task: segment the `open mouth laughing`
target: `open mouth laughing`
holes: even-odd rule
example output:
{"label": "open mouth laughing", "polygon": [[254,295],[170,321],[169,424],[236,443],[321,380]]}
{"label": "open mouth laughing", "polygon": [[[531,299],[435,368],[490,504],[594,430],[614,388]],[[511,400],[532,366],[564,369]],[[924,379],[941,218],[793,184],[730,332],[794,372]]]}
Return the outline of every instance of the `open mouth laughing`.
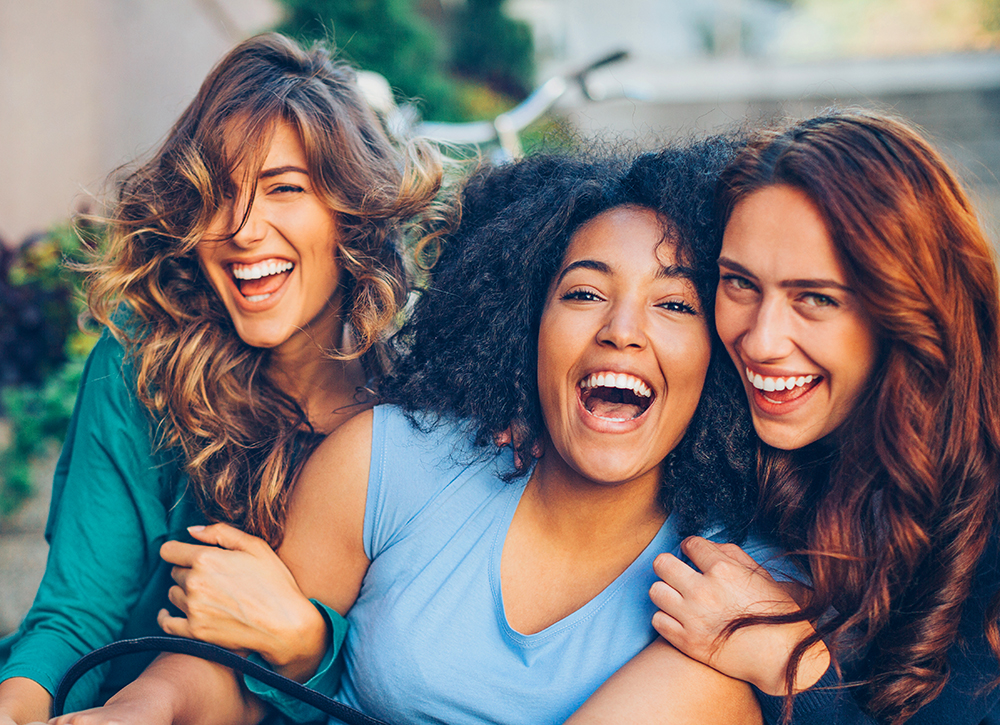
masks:
{"label": "open mouth laughing", "polygon": [[593,416],[612,421],[628,421],[639,417],[649,409],[655,395],[648,383],[630,374],[604,371],[588,375],[578,385],[579,396],[585,410]]}
{"label": "open mouth laughing", "polygon": [[230,265],[230,272],[241,295],[249,302],[264,302],[282,286],[295,266],[292,262],[284,259],[270,258],[250,264],[234,263]]}
{"label": "open mouth laughing", "polygon": [[745,367],[745,374],[749,382],[757,392],[769,402],[778,405],[785,404],[802,397],[818,385],[823,378],[821,375],[790,376],[780,377],[764,376]]}

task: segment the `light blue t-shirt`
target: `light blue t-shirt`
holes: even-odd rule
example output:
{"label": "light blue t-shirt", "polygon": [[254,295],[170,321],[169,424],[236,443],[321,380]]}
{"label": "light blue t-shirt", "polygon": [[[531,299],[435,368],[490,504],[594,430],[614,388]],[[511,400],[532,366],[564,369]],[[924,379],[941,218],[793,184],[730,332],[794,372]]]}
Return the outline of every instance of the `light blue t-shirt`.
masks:
{"label": "light blue t-shirt", "polygon": [[505,616],[500,584],[500,560],[507,531],[527,481],[506,483],[497,475],[510,467],[509,452],[485,459],[470,447],[464,430],[444,424],[425,434],[415,429],[396,407],[375,407],[371,464],[364,527],[364,546],[371,563],[356,603],[347,616],[350,626],[344,648],[345,672],[338,699],[373,716],[390,722],[463,724],[502,723],[533,725],[564,722],[607,678],[657,637],[650,620],[656,610],[647,593],[656,579],[651,563],[659,552],[677,551],[681,538],[671,516],[637,559],[609,586],[580,609],[538,633],[526,635],[512,629]]}

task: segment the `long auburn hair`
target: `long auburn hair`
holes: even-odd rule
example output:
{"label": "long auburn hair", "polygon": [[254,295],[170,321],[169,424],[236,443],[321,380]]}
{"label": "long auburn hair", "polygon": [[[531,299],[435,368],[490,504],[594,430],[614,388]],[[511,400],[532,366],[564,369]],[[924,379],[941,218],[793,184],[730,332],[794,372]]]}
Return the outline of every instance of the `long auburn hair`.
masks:
{"label": "long auburn hair", "polygon": [[[371,378],[385,373],[384,337],[400,311],[409,285],[400,247],[407,220],[432,209],[443,171],[438,154],[426,143],[412,142],[401,148],[391,143],[358,90],[354,71],[317,46],[307,51],[281,35],[269,33],[241,42],[216,65],[156,153],[120,183],[117,204],[108,222],[108,242],[90,265],[87,293],[91,314],[124,342],[135,365],[138,396],[153,415],[157,444],[182,452],[191,491],[209,518],[231,522],[275,545],[280,541],[289,481],[318,439],[298,402],[280,390],[268,377],[269,350],[250,347],[238,337],[223,305],[200,269],[195,249],[215,216],[233,196],[235,170],[243,169],[243,183],[256,180],[277,123],[289,123],[298,131],[316,192],[336,219],[338,260],[343,270],[340,313],[353,338],[353,349],[342,350],[342,340],[316,340],[333,359],[360,358]],[[246,142],[227,147],[227,136]]]}
{"label": "long auburn hair", "polygon": [[[721,176],[718,197],[723,222],[746,196],[772,185],[788,185],[806,193],[820,211],[851,286],[875,326],[881,345],[875,372],[851,415],[836,434],[798,451],[782,451],[762,446],[759,468],[761,487],[759,523],[807,561],[814,591],[799,618],[817,622],[817,633],[794,651],[788,675],[789,692],[802,654],[822,637],[835,655],[849,648],[861,652],[867,710],[891,724],[903,722],[939,694],[948,677],[947,651],[957,640],[961,615],[979,563],[996,527],[1000,473],[1000,359],[998,277],[993,252],[960,185],[944,161],[916,131],[897,119],[866,112],[845,112],[814,118],[756,139]],[[995,654],[1000,655],[996,600],[983,625]]]}

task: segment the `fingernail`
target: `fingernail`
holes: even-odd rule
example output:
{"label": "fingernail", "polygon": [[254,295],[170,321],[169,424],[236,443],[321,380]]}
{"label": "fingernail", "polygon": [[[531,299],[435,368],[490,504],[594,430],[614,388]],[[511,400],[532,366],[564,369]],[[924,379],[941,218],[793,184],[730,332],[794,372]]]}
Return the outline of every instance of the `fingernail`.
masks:
{"label": "fingernail", "polygon": [[203,530],[207,527],[203,525],[193,525],[186,528],[191,533],[195,533]]}

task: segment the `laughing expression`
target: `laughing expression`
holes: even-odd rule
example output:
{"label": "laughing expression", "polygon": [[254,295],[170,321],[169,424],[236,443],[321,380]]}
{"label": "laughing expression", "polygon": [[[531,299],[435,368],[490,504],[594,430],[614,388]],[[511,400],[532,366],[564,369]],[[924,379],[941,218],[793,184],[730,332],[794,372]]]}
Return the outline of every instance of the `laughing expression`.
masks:
{"label": "laughing expression", "polygon": [[726,227],[720,260],[720,280],[716,303],[716,324],[721,338],[743,378],[757,433],[766,444],[785,450],[800,448],[835,432],[852,411],[873,373],[879,344],[872,323],[849,285],[822,215],[806,194],[792,187],[780,185],[754,192],[737,204]]}
{"label": "laughing expression", "polygon": [[[338,229],[335,216],[315,192],[298,132],[288,123],[277,123],[264,163],[254,184],[239,184],[236,198],[218,212],[203,240],[196,247],[201,266],[227,310],[241,339],[253,347],[275,348],[309,340],[332,346],[339,343],[338,295],[340,274],[337,252]],[[237,168],[234,183],[244,178],[244,169]],[[252,195],[253,201],[248,214],[245,209]]]}
{"label": "laughing expression", "polygon": [[549,291],[541,319],[538,343],[538,385],[549,440],[564,463],[578,475],[598,484],[618,484],[651,476],[658,483],[660,464],[682,437],[697,405],[710,358],[710,337],[695,289],[686,270],[677,264],[672,245],[664,240],[665,221],[650,209],[627,206],[613,209],[590,220],[573,235],[558,274]]}

